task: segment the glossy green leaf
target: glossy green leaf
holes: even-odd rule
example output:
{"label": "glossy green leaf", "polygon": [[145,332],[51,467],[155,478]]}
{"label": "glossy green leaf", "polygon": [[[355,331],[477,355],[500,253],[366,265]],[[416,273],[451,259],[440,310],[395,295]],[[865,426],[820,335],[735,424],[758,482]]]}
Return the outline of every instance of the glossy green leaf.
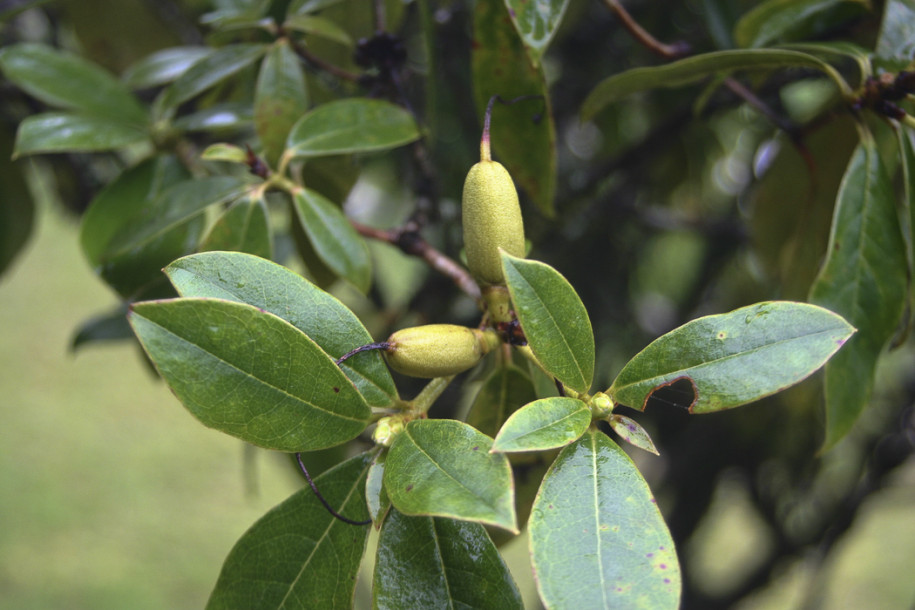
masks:
{"label": "glossy green leaf", "polygon": [[351,36],[342,28],[334,22],[325,18],[308,15],[292,15],[285,20],[284,25],[285,28],[309,34],[331,40],[350,47],[354,46]]}
{"label": "glossy green leaf", "polygon": [[123,74],[122,79],[125,84],[134,89],[144,89],[163,85],[171,82],[178,78],[193,65],[204,58],[212,52],[211,48],[203,46],[183,46],[163,49],[154,53],[135,63]]}
{"label": "glossy green leaf", "polygon": [[144,125],[147,121],[147,112],[123,83],[97,65],[75,55],[36,43],[20,43],[0,49],[0,67],[7,79],[31,95],[51,106],[80,111],[85,114],[125,123]]}
{"label": "glossy green leaf", "polygon": [[288,39],[282,38],[271,46],[261,65],[255,89],[254,108],[254,120],[256,133],[260,139],[267,162],[274,166],[285,148],[286,140],[292,127],[308,108],[308,100],[305,79],[300,60],[290,46]]}
{"label": "glossy green leaf", "polygon": [[585,403],[578,399],[566,397],[551,397],[535,401],[523,407],[510,416],[495,438],[492,451],[499,452],[539,451],[562,447],[578,439],[587,429],[591,422],[591,412]]}
{"label": "glossy green leaf", "polygon": [[248,151],[236,145],[225,143],[216,143],[207,147],[201,154],[201,159],[205,161],[222,161],[241,164],[246,164],[248,161]]}
{"label": "glossy green leaf", "polygon": [[77,152],[90,152],[117,149],[147,139],[147,134],[143,128],[135,124],[120,122],[105,117],[62,113],[42,113],[25,118],[20,124],[15,145],[14,157],[31,154],[76,151]]}
{"label": "glossy green leaf", "polygon": [[506,565],[481,525],[444,518],[407,516],[393,509],[386,520],[380,534],[373,584],[373,608],[381,610],[398,610],[410,608],[465,608],[501,610],[522,609],[523,605],[519,592]]}
{"label": "glossy green leaf", "polygon": [[384,487],[383,481],[387,451],[380,451],[372,463],[367,475],[366,486],[366,501],[370,518],[372,519],[376,528],[380,529],[382,524],[390,510],[391,506],[391,501]]}
{"label": "glossy green leaf", "polygon": [[164,279],[160,270],[172,260],[189,252],[194,246],[204,226],[204,217],[196,216],[151,240],[138,244],[133,249],[115,250],[112,246],[114,239],[123,232],[141,226],[161,211],[157,200],[163,192],[187,178],[186,172],[175,157],[160,155],[122,173],[95,197],[81,221],[80,243],[88,261],[95,271],[123,297],[132,298],[144,285]]}
{"label": "glossy green leaf", "polygon": [[513,501],[513,483],[508,459],[503,454],[490,454],[493,440],[466,424],[452,420],[437,419],[411,421],[396,439],[390,449],[385,465],[384,484],[394,506],[403,513],[410,515],[441,516],[493,525],[518,533]]}
{"label": "glossy green leaf", "polygon": [[287,13],[289,16],[298,15],[302,15],[320,11],[331,6],[341,3],[344,0],[292,0],[289,4]]}
{"label": "glossy green leaf", "polygon": [[187,180],[174,185],[163,192],[143,211],[143,215],[122,227],[112,238],[108,245],[106,255],[111,258],[125,255],[156,241],[203,212],[207,207],[236,197],[242,193],[246,186],[245,182],[239,178],[230,176],[213,177]]}
{"label": "glossy green leaf", "polygon": [[311,451],[334,446],[354,438],[364,430],[370,417],[370,410],[355,387],[320,347],[288,322],[250,305],[223,300],[194,298],[138,303],[132,306],[129,321],[153,363],[178,398],[203,424],[262,447],[284,451]]}
{"label": "glossy green leaf", "polygon": [[563,449],[545,477],[534,506],[529,525],[531,555],[540,598],[548,608],[644,608],[653,610],[676,609],[679,603],[681,580],[678,560],[671,536],[646,482],[625,452],[602,433],[593,428],[579,440]]}
{"label": "glossy green leaf", "polygon": [[855,330],[843,318],[828,310],[810,304],[775,301],[755,304],[726,313],[698,318],[658,338],[627,363],[607,392],[616,403],[643,410],[654,392],[685,383],[684,395],[674,403],[695,413],[706,413],[739,406],[780,391],[804,379],[818,369],[848,340]]}
{"label": "glossy green leaf", "polygon": [[[304,487],[260,518],[236,543],[226,559],[207,605],[208,610],[251,608],[282,608],[289,609],[352,608],[357,574],[365,549],[369,527],[349,525],[333,517],[309,487]],[[366,520],[364,489],[366,474],[372,459],[372,452],[355,456],[317,477],[315,483],[322,495],[338,513],[355,520]]]}
{"label": "glossy green leaf", "polygon": [[775,43],[814,38],[826,30],[833,30],[840,26],[850,18],[861,15],[870,9],[870,2],[866,0],[768,0],[761,3],[743,15],[735,27],[734,35],[735,41],[740,47],[759,47],[771,45]]}
{"label": "glossy green leaf", "polygon": [[876,363],[881,351],[895,331],[904,307],[907,282],[906,248],[900,230],[892,183],[883,165],[873,140],[864,139],[852,156],[838,193],[826,260],[811,289],[810,300],[842,315],[860,331],[825,368],[826,436],[823,449],[828,449],[845,436],[866,406],[873,386]]}
{"label": "glossy green leaf", "polygon": [[594,371],[595,349],[592,327],[586,310],[575,290],[564,277],[551,267],[543,263],[513,257],[503,252],[502,259],[505,276],[515,310],[531,350],[545,369],[566,386],[582,393],[587,392],[591,385]]}
{"label": "glossy green leaf", "polygon": [[639,448],[654,454],[659,456],[659,454],[651,438],[641,425],[631,418],[618,414],[613,413],[607,420],[612,430],[623,440]]}
{"label": "glossy green leaf", "polygon": [[233,130],[248,126],[253,120],[252,108],[250,104],[243,104],[229,102],[208,107],[176,119],[172,124],[175,130],[187,132],[215,132]]}
{"label": "glossy green leaf", "polygon": [[523,371],[513,366],[503,366],[493,371],[483,383],[465,419],[467,423],[488,436],[494,437],[511,414],[523,406],[538,399],[532,381]]}
{"label": "glossy green leaf", "polygon": [[216,50],[196,62],[189,68],[166,90],[163,104],[164,108],[173,108],[192,98],[257,61],[268,49],[268,45],[260,44],[246,43],[229,45]]}
{"label": "glossy green leaf", "polygon": [[405,109],[385,101],[361,98],[350,98],[323,104],[303,116],[294,126],[288,138],[287,146],[295,157],[307,157],[383,151],[410,143],[421,136],[412,115]]}
{"label": "glossy green leaf", "polygon": [[[5,162],[0,164],[0,275],[4,272],[21,252],[31,236],[35,220],[35,207],[20,164]],[[0,159],[8,160],[12,155],[13,146],[12,127],[8,130],[4,127],[0,127]]]}
{"label": "glossy green leaf", "polygon": [[528,51],[531,58],[535,65],[539,64],[542,57],[560,24],[570,0],[504,0],[510,16]]}
{"label": "glossy green leaf", "polygon": [[199,251],[214,250],[246,252],[267,259],[272,257],[273,247],[266,204],[263,200],[244,198],[234,203],[218,218],[200,244]]}
{"label": "glossy green leaf", "polygon": [[131,338],[134,336],[131,328],[127,321],[127,304],[121,304],[112,311],[95,316],[82,322],[75,333],[70,345],[71,351],[75,352],[86,345],[106,341],[118,341]]}
{"label": "glossy green leaf", "polygon": [[877,56],[883,59],[900,61],[902,68],[915,56],[915,0],[887,0],[885,4],[883,19],[875,51]]}
{"label": "glossy green leaf", "polygon": [[306,188],[293,191],[293,200],[298,220],[318,255],[325,264],[339,276],[345,278],[363,293],[367,292],[371,282],[371,263],[367,246],[364,240],[352,226],[340,208],[315,191]]}
{"label": "glossy green leaf", "polygon": [[474,98],[478,114],[481,118],[492,95],[500,95],[505,101],[521,96],[543,96],[542,100],[531,100],[511,106],[495,105],[491,123],[491,141],[498,160],[504,164],[519,187],[525,191],[541,213],[551,217],[554,213],[554,201],[557,177],[555,125],[550,105],[550,98],[542,66],[538,67],[533,64],[510,18],[503,0],[480,0],[475,3],[473,17],[473,43],[471,47],[471,62]]}
{"label": "glossy green leaf", "polygon": [[767,70],[783,68],[812,68],[824,72],[832,78],[844,93],[851,93],[848,85],[833,68],[813,55],[796,51],[776,49],[742,49],[713,52],[694,56],[674,62],[654,67],[635,68],[612,76],[600,82],[587,97],[582,105],[581,114],[584,120],[590,119],[608,105],[635,93],[656,88],[676,88],[691,84],[709,76],[740,70]]}
{"label": "glossy green leaf", "polygon": [[[354,348],[373,342],[373,339],[353,312],[331,295],[318,288],[294,272],[270,261],[247,254],[231,252],[209,252],[184,257],[171,264],[164,270],[180,294],[187,297],[210,297],[246,303],[262,309],[280,317],[299,329],[314,341],[332,358],[337,359]],[[349,359],[341,365],[370,405],[381,407],[389,406],[397,396],[397,390],[381,355],[376,351],[364,353]]]}

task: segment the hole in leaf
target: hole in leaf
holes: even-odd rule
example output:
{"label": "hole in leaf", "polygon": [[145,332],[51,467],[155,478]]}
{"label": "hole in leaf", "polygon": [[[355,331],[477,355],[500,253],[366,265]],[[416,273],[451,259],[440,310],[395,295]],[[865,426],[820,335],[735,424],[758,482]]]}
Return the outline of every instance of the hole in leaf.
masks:
{"label": "hole in leaf", "polygon": [[643,405],[643,411],[651,404],[659,403],[671,405],[689,410],[694,406],[698,399],[698,390],[693,381],[690,377],[683,376],[657,386],[648,394]]}

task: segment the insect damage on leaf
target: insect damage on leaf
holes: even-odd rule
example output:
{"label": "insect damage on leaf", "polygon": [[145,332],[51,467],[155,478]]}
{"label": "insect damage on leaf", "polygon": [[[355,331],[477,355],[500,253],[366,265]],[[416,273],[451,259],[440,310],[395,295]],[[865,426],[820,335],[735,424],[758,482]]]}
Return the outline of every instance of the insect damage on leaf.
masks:
{"label": "insect damage on leaf", "polygon": [[688,376],[681,376],[667,382],[660,384],[654,388],[647,394],[641,410],[643,411],[651,404],[658,402],[683,408],[691,412],[693,407],[698,400],[699,394],[695,382]]}

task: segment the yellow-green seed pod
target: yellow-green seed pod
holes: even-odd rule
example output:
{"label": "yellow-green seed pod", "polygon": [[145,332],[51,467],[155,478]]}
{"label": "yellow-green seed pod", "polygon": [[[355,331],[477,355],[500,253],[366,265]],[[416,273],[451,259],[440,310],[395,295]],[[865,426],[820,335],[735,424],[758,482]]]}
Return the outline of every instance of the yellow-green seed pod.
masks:
{"label": "yellow-green seed pod", "polygon": [[494,334],[458,325],[442,324],[434,324],[403,329],[392,334],[387,342],[386,357],[391,368],[405,375],[423,378],[447,377],[467,370],[475,365],[499,341]]}
{"label": "yellow-green seed pod", "polygon": [[462,207],[462,219],[465,251],[470,272],[481,284],[494,285],[504,284],[499,248],[516,257],[523,257],[525,253],[525,244],[523,222],[517,193],[509,172],[499,163],[488,159],[485,158],[470,169],[464,184]]}

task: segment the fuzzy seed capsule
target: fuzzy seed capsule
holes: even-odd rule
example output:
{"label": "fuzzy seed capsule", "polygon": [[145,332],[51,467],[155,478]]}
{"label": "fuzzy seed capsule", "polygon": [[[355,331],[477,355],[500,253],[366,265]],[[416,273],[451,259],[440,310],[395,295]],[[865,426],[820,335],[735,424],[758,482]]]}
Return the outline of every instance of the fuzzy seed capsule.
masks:
{"label": "fuzzy seed capsule", "polygon": [[504,284],[499,248],[516,257],[523,257],[525,252],[524,227],[517,193],[509,172],[500,163],[490,160],[482,160],[471,168],[465,180],[462,204],[462,218],[465,251],[470,272],[479,282],[489,285],[499,285]]}
{"label": "fuzzy seed capsule", "polygon": [[447,377],[467,370],[476,364],[499,341],[496,337],[479,330],[456,325],[444,324],[434,324],[403,329],[392,334],[387,342],[386,357],[391,368],[405,375],[423,378]]}

